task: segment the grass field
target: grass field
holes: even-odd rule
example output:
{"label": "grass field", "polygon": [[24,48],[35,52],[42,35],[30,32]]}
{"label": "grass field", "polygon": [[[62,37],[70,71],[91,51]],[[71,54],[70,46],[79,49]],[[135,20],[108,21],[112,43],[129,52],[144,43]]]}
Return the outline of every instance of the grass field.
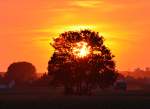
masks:
{"label": "grass field", "polygon": [[64,96],[61,89],[57,90],[48,88],[35,88],[29,89],[31,88],[27,89],[19,89],[17,90],[15,89],[7,91],[1,91],[0,94],[0,109],[5,109],[9,108],[10,109],[14,108],[21,109],[27,109],[31,108],[36,109],[150,109],[150,92],[146,91],[139,91],[119,92],[108,92],[104,91],[99,92],[98,91],[96,95],[88,96]]}

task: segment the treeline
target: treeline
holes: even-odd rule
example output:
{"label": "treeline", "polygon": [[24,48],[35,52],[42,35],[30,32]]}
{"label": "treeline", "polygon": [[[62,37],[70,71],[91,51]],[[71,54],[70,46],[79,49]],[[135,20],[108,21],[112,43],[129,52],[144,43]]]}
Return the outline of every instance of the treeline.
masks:
{"label": "treeline", "polygon": [[146,69],[137,68],[132,71],[120,71],[119,73],[123,74],[125,76],[130,76],[136,78],[150,78],[150,68],[148,67],[144,68]]}
{"label": "treeline", "polygon": [[150,91],[150,78],[148,77],[140,78],[136,78],[132,76],[129,76],[129,75],[125,77],[126,82],[128,85],[128,90],[143,90]]}

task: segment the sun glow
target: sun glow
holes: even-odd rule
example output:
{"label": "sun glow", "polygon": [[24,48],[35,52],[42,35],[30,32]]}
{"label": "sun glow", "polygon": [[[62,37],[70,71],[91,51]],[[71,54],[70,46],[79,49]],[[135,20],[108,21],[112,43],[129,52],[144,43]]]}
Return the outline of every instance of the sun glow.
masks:
{"label": "sun glow", "polygon": [[74,55],[77,57],[82,58],[88,56],[90,54],[91,48],[88,44],[87,42],[82,42],[84,41],[76,43],[76,44],[72,49],[73,56]]}
{"label": "sun glow", "polygon": [[57,34],[61,33],[65,31],[78,31],[87,29],[90,30],[96,30],[97,27],[94,25],[63,25],[54,27],[52,28],[54,29],[48,29],[44,30],[49,32],[51,30],[55,33]]}

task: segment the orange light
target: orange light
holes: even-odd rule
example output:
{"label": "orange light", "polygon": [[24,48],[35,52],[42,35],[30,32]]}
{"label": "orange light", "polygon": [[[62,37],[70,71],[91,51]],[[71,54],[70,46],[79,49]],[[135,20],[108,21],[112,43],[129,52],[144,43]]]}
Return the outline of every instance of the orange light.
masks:
{"label": "orange light", "polygon": [[73,55],[75,55],[77,57],[81,58],[85,57],[90,54],[91,48],[88,44],[87,42],[81,41],[83,42],[79,42],[74,45],[76,46],[73,46],[72,51]]}

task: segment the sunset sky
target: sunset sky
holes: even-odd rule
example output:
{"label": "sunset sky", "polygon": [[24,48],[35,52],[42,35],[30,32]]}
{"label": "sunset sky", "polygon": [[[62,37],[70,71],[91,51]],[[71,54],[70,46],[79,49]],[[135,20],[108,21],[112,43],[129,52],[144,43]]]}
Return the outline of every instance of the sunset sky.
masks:
{"label": "sunset sky", "polygon": [[105,41],[106,45],[110,48],[115,56],[115,60],[117,65],[117,69],[122,70],[131,70],[137,67],[145,68],[146,67],[150,67],[150,29],[150,0],[0,0],[0,64],[0,71],[6,71],[8,66],[13,62],[20,61],[27,61],[33,63],[36,67],[38,72],[46,72],[47,70],[48,61],[53,52],[53,50],[49,44],[55,36],[56,37],[61,32],[69,30],[90,29],[97,31],[105,37]]}

